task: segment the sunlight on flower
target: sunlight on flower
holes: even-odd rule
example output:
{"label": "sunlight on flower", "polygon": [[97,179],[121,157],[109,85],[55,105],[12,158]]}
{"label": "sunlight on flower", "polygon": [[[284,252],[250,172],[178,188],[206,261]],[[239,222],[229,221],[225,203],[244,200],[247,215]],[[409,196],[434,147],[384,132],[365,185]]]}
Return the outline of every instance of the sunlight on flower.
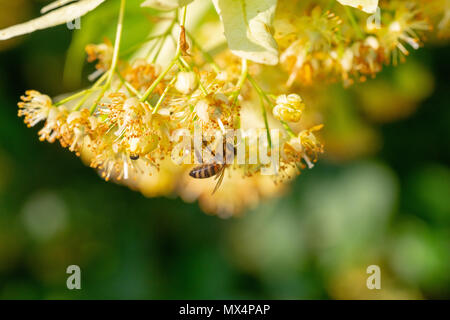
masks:
{"label": "sunlight on flower", "polygon": [[[375,77],[387,65],[395,66],[405,61],[411,50],[418,50],[437,25],[440,33],[447,14],[445,5],[439,10],[429,2],[394,0],[380,4],[380,14],[377,0],[331,2],[329,6],[313,1],[242,0],[238,5],[233,0],[213,0],[210,9],[218,15],[211,15],[206,4],[201,9],[189,0],[144,1],[133,4],[135,11],[153,15],[155,27],[151,34],[129,48],[125,46],[129,30],[124,22],[130,11],[131,1],[119,0],[114,40],[86,45],[87,62],[96,64],[88,78],[92,83],[86,88],[53,99],[37,90],[28,90],[20,100],[18,114],[29,127],[41,125],[38,135],[41,141],[55,142],[79,156],[105,180],[123,184],[148,196],[179,196],[188,201],[198,201],[203,210],[224,217],[235,216],[284,191],[291,180],[305,170],[313,168],[327,147],[327,157],[335,161],[344,161],[373,153],[379,148],[379,133],[350,107],[351,97],[335,91],[330,83],[340,82],[347,88]],[[370,120],[387,121],[411,114],[418,102],[430,95],[434,82],[416,67],[413,75],[397,75],[398,90],[388,90],[391,85],[376,80],[358,88],[356,95],[363,103],[360,107]],[[72,21],[95,9],[101,11],[104,0],[54,1],[42,9],[42,17],[0,31],[1,40]],[[193,150],[197,130],[201,131],[200,144],[211,155],[203,159],[203,151]],[[230,131],[244,133],[230,141],[220,142]],[[221,162],[217,156],[227,150],[232,151],[231,157]],[[366,13],[376,13],[382,16],[368,17]]]}

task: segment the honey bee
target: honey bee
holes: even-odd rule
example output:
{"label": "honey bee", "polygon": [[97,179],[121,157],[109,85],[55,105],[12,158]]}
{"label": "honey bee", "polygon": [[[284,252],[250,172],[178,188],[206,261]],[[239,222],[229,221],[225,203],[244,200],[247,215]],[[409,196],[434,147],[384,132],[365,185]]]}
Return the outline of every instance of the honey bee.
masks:
{"label": "honey bee", "polygon": [[[225,161],[221,162],[213,162],[204,164],[196,167],[191,170],[189,174],[192,178],[199,179],[204,179],[214,177],[217,181],[216,185],[212,193],[213,195],[217,191],[221,184],[223,180],[225,174],[226,168],[230,165],[226,162],[230,162],[233,161],[227,158],[226,153],[227,149],[233,152],[234,156],[236,155],[236,148],[230,143],[224,142],[223,148],[224,150],[223,154]],[[209,150],[214,157],[215,157],[214,152]]]}
{"label": "honey bee", "polygon": [[205,164],[194,168],[190,171],[189,175],[194,178],[197,179],[202,179],[209,178],[215,176],[218,180],[212,194],[214,194],[220,186],[223,180],[225,172],[227,165],[223,164],[216,163],[212,163],[210,164]]}

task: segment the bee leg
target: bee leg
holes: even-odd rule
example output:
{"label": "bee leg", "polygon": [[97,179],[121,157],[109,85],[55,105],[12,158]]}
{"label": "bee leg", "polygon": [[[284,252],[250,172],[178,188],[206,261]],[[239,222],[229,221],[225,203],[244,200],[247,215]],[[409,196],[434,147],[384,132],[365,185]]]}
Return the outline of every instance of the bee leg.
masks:
{"label": "bee leg", "polygon": [[223,180],[225,172],[226,166],[225,166],[220,170],[222,171],[218,174],[218,178],[219,177],[215,187],[212,193],[212,195],[217,191],[221,184]]}

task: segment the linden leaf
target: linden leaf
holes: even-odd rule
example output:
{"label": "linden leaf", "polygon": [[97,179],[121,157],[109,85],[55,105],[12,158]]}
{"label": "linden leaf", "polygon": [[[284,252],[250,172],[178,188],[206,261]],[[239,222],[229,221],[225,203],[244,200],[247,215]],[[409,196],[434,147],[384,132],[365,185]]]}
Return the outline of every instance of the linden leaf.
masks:
{"label": "linden leaf", "polygon": [[48,12],[63,6],[71,2],[78,1],[76,0],[57,0],[47,5],[40,10],[41,14],[44,14]]}
{"label": "linden leaf", "polygon": [[[6,40],[18,36],[30,33],[39,30],[45,29],[72,21],[80,17],[93,10],[106,0],[80,0],[79,2],[59,8],[45,15],[27,22],[6,28],[7,29],[0,30],[0,40]],[[68,3],[66,0],[61,3]]]}
{"label": "linden leaf", "polygon": [[213,0],[214,5],[223,23],[225,36],[227,39],[229,47],[233,53],[242,58],[263,64],[274,65],[278,64],[278,47],[272,35],[272,24],[277,2],[277,0]]}
{"label": "linden leaf", "polygon": [[372,14],[376,12],[378,5],[378,0],[336,0],[339,2],[343,5],[345,5],[357,8],[367,13]]}
{"label": "linden leaf", "polygon": [[185,6],[192,2],[194,0],[145,0],[141,5],[141,7],[149,7],[154,9],[163,10],[171,10],[176,9],[176,8]]}

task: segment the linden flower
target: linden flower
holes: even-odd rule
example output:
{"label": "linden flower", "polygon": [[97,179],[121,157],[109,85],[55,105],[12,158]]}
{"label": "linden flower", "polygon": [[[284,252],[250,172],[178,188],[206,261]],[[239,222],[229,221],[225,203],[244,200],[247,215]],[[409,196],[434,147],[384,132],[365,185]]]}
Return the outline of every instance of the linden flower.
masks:
{"label": "linden flower", "polygon": [[131,173],[137,174],[142,173],[141,165],[144,161],[139,159],[137,160],[132,160],[129,155],[126,149],[123,148],[120,144],[115,142],[109,137],[105,137],[100,141],[98,143],[92,160],[90,166],[99,170],[101,177],[107,181],[114,179],[118,181],[129,179]]}
{"label": "linden flower", "polygon": [[349,47],[343,50],[338,48],[330,52],[330,56],[335,61],[334,68],[335,68],[334,72],[341,75],[341,77],[345,86],[353,84],[355,78],[362,82],[366,81],[366,76],[374,77],[376,73],[381,72],[384,60],[384,54],[376,37],[370,36],[361,41],[356,41]]}
{"label": "linden flower", "polygon": [[297,137],[292,137],[289,141],[285,142],[281,150],[283,160],[287,163],[300,163],[303,158],[308,167],[311,168],[315,165],[312,163],[317,162],[318,154],[323,152],[323,145],[319,141],[315,135],[314,132],[321,130],[323,127],[323,125],[318,125],[306,130],[304,130],[299,133]]}
{"label": "linden flower", "polygon": [[[136,59],[131,65],[127,67],[121,72],[123,76],[128,82],[129,84],[140,92],[144,92],[152,83],[158,76],[160,72],[160,67],[156,65],[148,63],[145,59]],[[160,94],[164,91],[165,85],[162,81],[155,89],[156,92]]]}
{"label": "linden flower", "polygon": [[33,127],[38,123],[47,119],[51,109],[53,108],[52,101],[50,97],[39,92],[34,90],[26,90],[26,95],[21,97],[22,102],[18,103],[19,108],[18,115],[19,117],[23,116],[25,117],[24,121],[28,127]]}
{"label": "linden flower", "polygon": [[235,128],[235,118],[239,116],[240,108],[239,103],[233,103],[231,96],[234,90],[231,83],[222,81],[219,76],[209,72],[199,73],[198,88],[189,95],[179,95],[178,91],[171,94],[170,99],[165,103],[166,113],[168,113],[171,120],[171,124],[175,124],[194,130],[195,119],[200,120],[204,129],[215,129],[224,131],[225,128]]}
{"label": "linden flower", "polygon": [[83,109],[80,111],[74,111],[69,114],[65,122],[61,127],[60,132],[60,142],[63,147],[69,147],[69,150],[79,155],[79,151],[83,148],[86,136],[92,134],[92,128],[95,128],[97,123],[96,118],[90,115],[89,111],[87,109]]}
{"label": "linden flower", "polygon": [[[395,10],[395,15],[387,26],[376,32],[379,36],[380,41],[380,45],[384,48],[385,54],[388,59],[392,59],[393,65],[397,64],[399,59],[398,52],[406,57],[410,53],[403,43],[405,43],[416,50],[420,47],[420,38],[418,32],[425,31],[429,31],[431,28],[427,20],[424,19],[420,8],[413,3],[405,3],[393,2],[389,8]],[[404,60],[401,56],[400,60]]]}
{"label": "linden flower", "polygon": [[51,108],[44,126],[38,133],[40,142],[46,140],[52,144],[56,139],[60,137],[61,133],[60,134],[60,129],[63,123],[65,123],[68,114],[68,110],[64,106],[54,107]]}
{"label": "linden flower", "polygon": [[52,143],[60,136],[60,126],[65,122],[68,112],[64,106],[57,107],[53,106],[51,98],[34,90],[28,90],[25,96],[21,96],[22,102],[18,102],[19,109],[18,116],[24,116],[24,121],[28,127],[32,127],[42,121],[46,120],[43,128],[38,132],[39,138],[42,141],[46,140]]}
{"label": "linden flower", "polygon": [[112,102],[108,103],[104,103],[102,107],[97,111],[97,115],[103,115],[107,117],[104,123],[107,124],[116,144],[128,154],[132,160],[136,160],[142,156],[150,156],[151,152],[158,148],[160,139],[157,131],[155,131],[154,120],[151,113],[147,110],[146,105],[135,97],[128,98],[124,93],[113,93],[109,96]]}
{"label": "linden flower", "polygon": [[128,148],[130,152],[130,159],[135,160],[139,157],[145,156],[145,155],[149,154],[158,147],[159,139],[157,135],[152,133],[146,133],[146,134],[136,137],[130,139]]}
{"label": "linden flower", "polygon": [[116,113],[110,118],[115,122],[117,129],[114,134],[118,137],[131,138],[140,134],[141,130],[145,130],[145,124],[151,115],[146,110],[143,103],[134,97],[126,99],[125,95],[117,93],[109,95],[113,98],[113,104],[107,107],[113,109]]}
{"label": "linden flower", "polygon": [[307,130],[303,130],[303,131],[299,133],[298,138],[304,150],[303,158],[305,159],[309,168],[314,167],[309,159],[312,158],[312,162],[317,162],[318,156],[319,153],[323,153],[323,146],[314,134],[314,132],[321,130],[323,127],[323,125],[317,125]]}
{"label": "linden flower", "polygon": [[87,61],[92,62],[99,60],[95,67],[99,70],[104,71],[108,70],[111,66],[113,57],[113,48],[112,43],[108,42],[106,43],[102,43],[97,45],[95,44],[91,44],[87,45],[85,49],[88,56]]}
{"label": "linden flower", "polygon": [[292,17],[292,13],[296,8],[292,7],[293,3],[282,3],[285,5],[280,8],[279,17],[275,22],[276,38],[280,45],[281,50],[280,61],[282,66],[290,74],[286,85],[291,86],[296,79],[301,83],[311,84],[313,79],[324,70],[328,70],[332,66],[333,60],[329,58],[329,53],[334,47],[338,46],[338,40],[337,33],[342,22],[340,18],[332,13],[323,13],[321,8],[317,6],[311,12]]}
{"label": "linden flower", "polygon": [[352,71],[361,73],[361,74],[374,76],[374,75],[382,70],[382,57],[383,57],[378,39],[372,36],[368,36],[363,42],[357,42],[352,48],[354,54],[353,69]]}
{"label": "linden flower", "polygon": [[282,95],[278,97],[276,101],[276,105],[273,110],[273,114],[276,119],[281,120],[288,122],[296,122],[300,121],[302,113],[305,107],[301,97],[296,94],[292,94],[288,95]]}
{"label": "linden flower", "polygon": [[101,153],[96,155],[95,159],[91,162],[91,167],[99,169],[101,177],[107,181],[109,181],[112,177],[120,181],[122,179],[128,179],[129,166],[128,163],[128,157],[123,152],[119,152],[116,144],[110,148],[106,149]]}
{"label": "linden flower", "polygon": [[[235,0],[213,1],[223,23],[231,52],[244,59],[224,55],[222,61],[226,66],[222,69],[206,51],[192,41],[192,56],[183,55],[188,33],[184,28],[189,10],[185,7],[172,13],[174,26],[179,29],[179,41],[174,48],[165,50],[164,43],[178,29],[170,29],[159,37],[163,47],[150,49],[145,58],[138,52],[128,61],[121,61],[123,29],[123,23],[126,13],[126,0],[121,0],[114,46],[109,43],[87,46],[88,61],[98,60],[96,76],[101,75],[90,87],[65,97],[57,103],[36,91],[28,91],[19,104],[19,114],[30,127],[45,120],[43,128],[39,132],[40,139],[52,142],[59,140],[60,144],[81,157],[106,180],[118,181],[147,195],[165,195],[175,192],[187,200],[198,199],[202,208],[208,212],[216,212],[223,217],[234,215],[278,193],[283,187],[283,178],[295,176],[298,170],[312,166],[323,147],[314,134],[321,126],[299,132],[287,122],[300,122],[305,106],[301,97],[297,94],[281,95],[273,103],[272,96],[258,84],[263,67],[247,60],[269,65],[278,63],[278,49],[272,36],[271,25],[277,0],[242,0],[242,6],[236,6]],[[314,9],[306,19],[295,19],[295,36],[283,33],[281,46],[287,59],[283,61],[288,67],[294,65],[294,79],[302,77],[309,71],[319,74],[325,67],[333,71],[341,66],[350,73],[358,56],[348,43],[340,47],[335,38],[340,19],[329,13],[324,14],[320,9]],[[239,155],[237,146],[231,155],[245,159],[244,164],[225,162],[223,183],[212,197],[215,180],[200,181],[186,172],[187,167],[170,161],[177,151],[185,160],[187,155],[193,160],[198,155],[180,146],[173,138],[179,130],[192,135],[200,126],[203,130],[204,142],[212,131],[224,134],[227,130],[241,128],[249,131],[235,143],[244,147]],[[189,0],[145,1],[144,6],[166,5],[172,10],[188,4]],[[209,139],[214,159],[224,147],[229,147],[217,138]],[[69,5],[69,0],[54,2],[46,11],[63,5],[65,10],[78,7]],[[271,129],[282,129],[287,134],[281,137],[283,156],[279,159],[279,131]],[[80,0],[76,4],[83,4],[92,9],[95,3],[99,4],[104,1]],[[161,55],[173,58],[160,66],[147,60],[158,61]],[[338,54],[336,59],[322,52],[335,49]],[[62,7],[49,15],[54,18],[62,11]],[[243,105],[253,117],[243,116]],[[271,107],[275,120],[267,114]],[[261,146],[268,150],[257,150]]]}
{"label": "linden flower", "polygon": [[207,126],[211,126],[224,130],[226,125],[227,126],[231,123],[227,115],[227,110],[230,106],[230,102],[228,97],[225,94],[218,92],[207,97],[199,101],[195,106],[194,110],[196,114],[203,124]]}

